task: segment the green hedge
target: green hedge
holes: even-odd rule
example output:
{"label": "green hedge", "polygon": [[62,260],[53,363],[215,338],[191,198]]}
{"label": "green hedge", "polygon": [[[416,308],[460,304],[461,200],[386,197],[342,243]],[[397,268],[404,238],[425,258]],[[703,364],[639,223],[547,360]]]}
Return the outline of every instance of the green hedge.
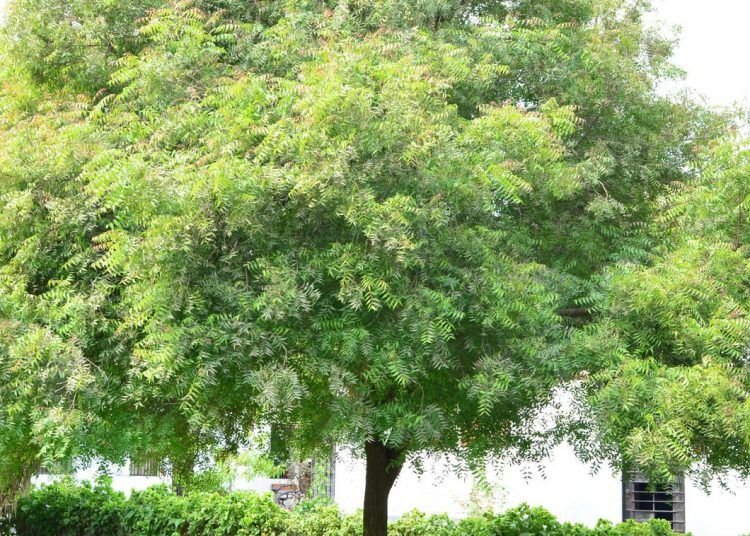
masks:
{"label": "green hedge", "polygon": [[[15,522],[17,536],[361,536],[361,516],[343,516],[334,505],[310,500],[289,513],[274,504],[270,496],[239,492],[230,494],[198,493],[179,498],[162,485],[140,492],[134,492],[128,499],[121,493],[113,491],[108,482],[102,481],[93,486],[64,481],[33,490],[19,501]],[[428,516],[418,512],[407,514],[390,526],[390,536],[669,536],[673,534],[666,522],[652,522],[647,524],[625,523],[617,525],[602,521],[594,528],[560,523],[546,510],[523,505],[499,515],[487,515],[455,521],[444,515]]]}

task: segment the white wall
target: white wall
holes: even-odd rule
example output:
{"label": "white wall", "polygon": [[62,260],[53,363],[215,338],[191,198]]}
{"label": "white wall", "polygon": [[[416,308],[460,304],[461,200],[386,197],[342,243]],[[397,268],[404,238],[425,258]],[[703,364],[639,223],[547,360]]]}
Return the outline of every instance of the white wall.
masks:
{"label": "white wall", "polygon": [[[577,461],[570,448],[561,447],[555,451],[551,460],[544,464],[544,477],[533,467],[516,467],[494,468],[487,477],[493,491],[492,497],[485,497],[482,506],[499,511],[524,503],[543,506],[565,521],[582,522],[592,526],[600,517],[618,521],[621,516],[621,483],[608,472],[592,476],[584,465]],[[410,469],[404,469],[391,492],[388,512],[395,518],[415,508],[428,513],[445,512],[456,518],[468,515],[476,502],[472,496],[472,476],[457,477],[450,474],[446,464],[427,463],[421,476]],[[362,461],[352,459],[344,454],[340,456],[336,469],[336,501],[344,511],[351,512],[361,507],[364,490],[364,465]]]}
{"label": "white wall", "polygon": [[715,487],[710,494],[707,494],[689,482],[686,490],[686,516],[687,528],[696,536],[736,536],[750,534],[750,487],[748,483],[736,482],[732,487],[732,492],[721,490]]}
{"label": "white wall", "polygon": [[[113,489],[128,494],[132,491],[141,491],[151,486],[163,483],[167,483],[170,481],[163,477],[137,477],[129,476],[127,466],[123,467],[113,467],[110,473]],[[93,467],[84,470],[80,470],[75,474],[75,478],[79,481],[88,481],[92,483],[97,479],[97,469]],[[32,485],[38,485],[47,484],[53,481],[57,477],[46,475],[37,476],[32,479]]]}
{"label": "white wall", "polygon": [[[525,502],[533,506],[544,506],[563,521],[580,522],[592,527],[600,518],[620,522],[622,514],[621,480],[606,468],[596,475],[592,475],[589,467],[578,461],[570,447],[560,446],[544,466],[544,477],[535,468],[507,467],[495,473],[490,479],[495,485],[496,492],[490,501],[496,510],[502,510]],[[447,474],[447,464],[427,464],[421,478],[412,470],[405,469],[397,481],[391,494],[388,513],[395,518],[415,508],[428,513],[446,512],[453,517],[463,517],[470,511],[472,483],[470,477],[462,478]],[[708,495],[688,481],[686,492],[686,511],[687,529],[697,536],[738,536],[750,533],[750,485],[739,482],[732,483],[733,493],[715,489]],[[364,464],[342,453],[336,467],[336,501],[344,511],[352,512],[361,507],[364,490]]]}
{"label": "white wall", "polygon": [[[389,510],[391,517],[396,518],[413,509],[429,513],[446,513],[455,518],[465,517],[478,507],[501,511],[525,502],[533,506],[544,506],[563,521],[580,522],[592,527],[600,518],[617,522],[621,520],[621,481],[606,468],[596,475],[591,474],[590,468],[578,461],[570,447],[560,446],[544,466],[543,475],[534,467],[514,467],[494,468],[488,477],[493,490],[490,497],[475,488],[471,476],[457,477],[446,462],[427,462],[421,475],[406,467],[391,492]],[[708,495],[688,481],[686,487],[686,510],[687,528],[696,536],[731,536],[750,535],[750,484],[737,481],[731,483],[732,493],[716,488]],[[336,501],[344,512],[353,512],[361,508],[364,492],[364,463],[341,451],[338,456],[336,467]],[[113,488],[126,493],[169,480],[158,477],[129,477],[126,468],[113,468]],[[276,480],[261,478],[248,481],[242,480],[235,483],[234,489],[248,489],[259,492],[268,492]],[[75,478],[92,481],[96,478],[95,468],[78,472]],[[39,484],[49,482],[52,477],[39,475],[33,482]],[[480,495],[472,495],[473,488]]]}

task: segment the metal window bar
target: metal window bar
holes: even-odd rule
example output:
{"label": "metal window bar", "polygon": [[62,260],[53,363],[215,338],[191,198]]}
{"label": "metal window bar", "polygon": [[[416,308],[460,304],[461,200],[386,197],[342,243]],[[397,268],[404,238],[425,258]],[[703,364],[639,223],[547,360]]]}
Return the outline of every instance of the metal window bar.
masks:
{"label": "metal window bar", "polygon": [[36,474],[41,476],[66,475],[70,474],[74,472],[74,468],[73,463],[55,463],[50,466],[43,465],[39,467]]}
{"label": "metal window bar", "polygon": [[654,487],[641,475],[635,474],[629,479],[623,479],[623,520],[632,519],[638,521],[647,521],[653,519],[662,519],[669,521],[674,531],[680,533],[685,533],[685,492],[684,481],[682,477],[675,479],[672,485],[665,487]]}
{"label": "metal window bar", "polygon": [[333,500],[335,497],[335,475],[336,459],[335,448],[330,448],[330,454],[320,456],[313,458],[313,465],[312,469],[313,477],[312,495],[315,497],[327,497]]}
{"label": "metal window bar", "polygon": [[129,476],[148,477],[152,477],[159,476],[160,464],[155,458],[150,460],[138,461],[130,461],[129,468]]}

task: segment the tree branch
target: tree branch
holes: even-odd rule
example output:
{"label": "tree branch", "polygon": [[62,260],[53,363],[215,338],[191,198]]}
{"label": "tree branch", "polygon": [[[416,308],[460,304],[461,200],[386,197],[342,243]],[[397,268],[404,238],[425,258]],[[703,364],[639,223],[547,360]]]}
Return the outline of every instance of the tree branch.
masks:
{"label": "tree branch", "polygon": [[588,309],[584,308],[563,308],[557,310],[557,315],[568,318],[591,318],[591,313]]}

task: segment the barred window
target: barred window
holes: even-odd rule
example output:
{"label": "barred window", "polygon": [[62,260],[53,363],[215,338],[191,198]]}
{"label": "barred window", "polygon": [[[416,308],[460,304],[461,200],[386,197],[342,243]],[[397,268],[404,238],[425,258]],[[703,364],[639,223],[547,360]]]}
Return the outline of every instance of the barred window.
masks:
{"label": "barred window", "polygon": [[646,521],[654,519],[661,519],[669,521],[674,531],[680,533],[685,533],[685,507],[684,478],[677,478],[671,485],[653,486],[641,475],[636,475],[627,480],[623,481],[623,520],[632,519],[636,521]]}
{"label": "barred window", "polygon": [[150,460],[136,461],[131,460],[129,467],[129,476],[152,477],[159,476],[160,464],[155,458]]}
{"label": "barred window", "polygon": [[75,469],[72,462],[61,462],[59,463],[55,463],[51,465],[44,465],[39,468],[36,475],[68,475],[73,473]]}

